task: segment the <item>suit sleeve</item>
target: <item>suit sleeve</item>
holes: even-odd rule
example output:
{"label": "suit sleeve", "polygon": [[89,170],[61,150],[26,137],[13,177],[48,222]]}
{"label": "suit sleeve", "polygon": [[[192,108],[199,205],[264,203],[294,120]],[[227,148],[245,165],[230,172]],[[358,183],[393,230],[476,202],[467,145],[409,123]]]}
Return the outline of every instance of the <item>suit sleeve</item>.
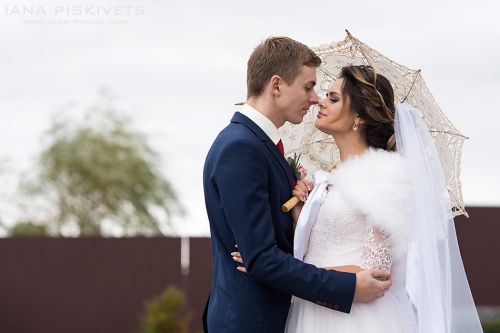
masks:
{"label": "suit sleeve", "polygon": [[229,143],[221,153],[214,169],[213,181],[217,184],[224,211],[225,216],[243,257],[248,273],[261,283],[285,293],[292,294],[320,305],[344,312],[350,312],[355,290],[356,278],[355,274],[319,269],[312,265],[307,264],[280,250],[276,244],[269,197],[269,178],[265,148],[258,142],[240,140]]}

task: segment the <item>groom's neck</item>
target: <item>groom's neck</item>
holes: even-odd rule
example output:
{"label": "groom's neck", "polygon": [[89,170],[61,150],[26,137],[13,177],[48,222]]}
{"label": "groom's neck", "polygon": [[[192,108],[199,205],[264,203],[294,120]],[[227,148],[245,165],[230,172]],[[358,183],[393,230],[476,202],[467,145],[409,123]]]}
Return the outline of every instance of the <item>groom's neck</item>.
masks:
{"label": "groom's neck", "polygon": [[274,104],[274,103],[264,96],[258,97],[251,97],[245,102],[267,118],[278,128],[282,127],[284,125],[285,121],[283,117],[279,111]]}

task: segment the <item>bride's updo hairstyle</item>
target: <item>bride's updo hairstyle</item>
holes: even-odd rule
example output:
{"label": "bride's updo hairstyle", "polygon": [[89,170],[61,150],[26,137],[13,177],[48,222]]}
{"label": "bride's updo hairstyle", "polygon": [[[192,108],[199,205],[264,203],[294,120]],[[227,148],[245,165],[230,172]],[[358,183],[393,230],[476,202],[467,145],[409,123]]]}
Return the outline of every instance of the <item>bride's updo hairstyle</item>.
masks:
{"label": "bride's updo hairstyle", "polygon": [[376,73],[374,69],[370,66],[360,65],[362,66],[349,66],[343,67],[339,77],[344,79],[341,90],[343,100],[350,100],[350,110],[358,115],[364,122],[364,126],[360,127],[370,147],[379,148],[390,151],[396,151],[396,145],[394,131],[394,119],[395,115],[394,94],[392,87],[388,79],[382,75]]}

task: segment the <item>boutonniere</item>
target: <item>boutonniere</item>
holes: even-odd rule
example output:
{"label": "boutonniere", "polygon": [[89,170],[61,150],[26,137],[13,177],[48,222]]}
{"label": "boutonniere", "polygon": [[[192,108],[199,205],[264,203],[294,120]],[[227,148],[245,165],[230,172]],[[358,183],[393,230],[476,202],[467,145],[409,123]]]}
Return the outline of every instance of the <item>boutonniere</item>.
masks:
{"label": "boutonniere", "polygon": [[[299,161],[301,156],[301,154],[297,155],[296,152],[293,157],[289,157],[288,156],[287,161],[291,168],[295,176],[297,181],[300,180],[304,179],[307,175],[307,171],[304,167],[300,165]],[[300,202],[300,201],[301,200],[294,196],[294,197],[290,198],[287,202],[283,204],[281,208],[283,213],[288,213],[294,206]],[[309,190],[309,185],[308,188]]]}
{"label": "boutonniere", "polygon": [[293,173],[295,176],[297,180],[299,180],[303,179],[307,175],[307,171],[301,166],[299,162],[301,155],[302,154],[297,155],[295,152],[293,158],[291,157],[287,157],[287,161],[291,168]]}

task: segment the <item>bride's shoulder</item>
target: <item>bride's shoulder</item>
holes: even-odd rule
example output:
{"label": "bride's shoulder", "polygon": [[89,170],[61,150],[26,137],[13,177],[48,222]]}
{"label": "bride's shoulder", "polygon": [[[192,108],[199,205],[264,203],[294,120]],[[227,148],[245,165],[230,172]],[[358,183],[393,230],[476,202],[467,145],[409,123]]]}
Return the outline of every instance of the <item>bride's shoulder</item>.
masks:
{"label": "bride's shoulder", "polygon": [[407,162],[403,156],[396,152],[391,152],[380,149],[369,149],[361,155],[351,158],[340,164],[335,172],[335,182],[341,185],[346,182],[351,182],[351,186],[359,186],[363,188],[367,185],[371,187],[376,186],[386,187],[392,185],[407,186],[409,183]]}

